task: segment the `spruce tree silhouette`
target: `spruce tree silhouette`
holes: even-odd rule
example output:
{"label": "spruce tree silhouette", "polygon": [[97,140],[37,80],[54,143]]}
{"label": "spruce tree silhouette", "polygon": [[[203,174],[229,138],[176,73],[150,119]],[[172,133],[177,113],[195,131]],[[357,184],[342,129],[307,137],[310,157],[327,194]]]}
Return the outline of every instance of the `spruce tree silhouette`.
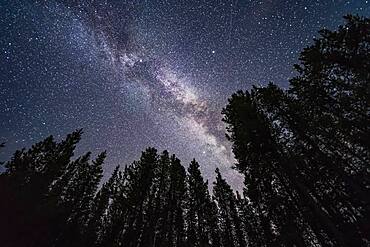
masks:
{"label": "spruce tree silhouette", "polygon": [[[307,245],[308,233],[322,245],[349,246],[367,246],[370,237],[369,228],[369,157],[369,114],[370,72],[369,68],[370,20],[356,16],[345,16],[346,25],[339,27],[338,31],[322,30],[313,45],[304,49],[300,56],[301,65],[295,66],[299,75],[291,80],[291,87],[285,91],[272,84],[259,88],[254,87],[250,92],[239,92],[233,95],[223,113],[225,114],[224,121],[228,124],[229,138],[233,143],[233,150],[238,161],[237,169],[245,174],[246,196],[250,199],[253,209],[260,217],[259,222],[266,225],[264,240],[268,239],[269,230],[274,230],[272,239],[265,244],[270,245],[274,242],[298,245]],[[269,222],[264,219],[267,215]]]}
{"label": "spruce tree silhouette", "polygon": [[240,218],[237,203],[237,198],[229,184],[223,179],[221,173],[217,167],[216,171],[216,180],[214,183],[213,191],[215,202],[216,200],[219,210],[220,214],[219,218],[220,222],[221,232],[223,233],[222,237],[223,245],[226,246],[246,246],[246,242],[244,230],[244,227],[242,227],[241,216]]}

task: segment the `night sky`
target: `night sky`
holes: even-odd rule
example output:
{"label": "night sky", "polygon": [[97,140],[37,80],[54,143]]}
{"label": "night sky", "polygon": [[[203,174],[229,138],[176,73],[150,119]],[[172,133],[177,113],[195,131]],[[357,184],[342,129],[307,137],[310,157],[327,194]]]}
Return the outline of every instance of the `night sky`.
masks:
{"label": "night sky", "polygon": [[221,111],[230,95],[238,89],[249,90],[252,84],[263,85],[271,81],[283,87],[288,87],[288,79],[295,75],[292,69],[302,48],[310,44],[320,28],[332,29],[343,22],[342,16],[349,13],[370,16],[370,1],[361,0],[289,1],[266,0],[262,1],[123,1],[83,1],[34,1],[0,0],[0,141],[7,143],[0,156],[1,161],[7,160],[16,149],[27,147],[51,134],[58,140],[77,128],[83,128],[85,133],[78,149],[78,154],[90,150],[96,155],[106,149],[108,154],[104,172],[108,175],[117,164],[125,165],[138,158],[142,150],[149,146],[154,146],[160,151],[166,149],[178,156],[185,166],[193,157],[198,160],[205,177],[211,181],[217,166],[235,189],[240,186],[241,177],[230,168],[235,162],[225,135],[225,127],[221,120]]}

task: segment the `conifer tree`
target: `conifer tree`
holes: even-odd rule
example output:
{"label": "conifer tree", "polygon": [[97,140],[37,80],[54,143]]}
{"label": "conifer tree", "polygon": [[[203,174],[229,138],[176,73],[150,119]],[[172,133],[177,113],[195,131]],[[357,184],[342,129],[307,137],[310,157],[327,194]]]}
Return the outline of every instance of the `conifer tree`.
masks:
{"label": "conifer tree", "polygon": [[210,217],[208,210],[213,208],[211,198],[209,194],[208,187],[208,182],[205,182],[202,176],[199,168],[199,164],[194,160],[190,164],[188,170],[187,183],[188,191],[187,189],[186,208],[186,223],[187,227],[186,231],[187,241],[187,246],[210,246],[218,242],[216,234],[218,228],[215,224],[215,220]]}
{"label": "conifer tree", "polygon": [[[90,155],[88,154],[79,158],[74,161],[71,161],[75,147],[81,137],[82,131],[78,130],[71,134],[64,140],[59,143],[55,142],[51,136],[33,146],[28,151],[22,150],[16,152],[11,160],[5,164],[6,171],[1,176],[1,180],[6,188],[4,196],[10,195],[7,210],[12,212],[17,209],[18,213],[3,217],[5,222],[10,221],[14,222],[14,228],[10,225],[3,229],[10,231],[3,243],[12,242],[16,245],[43,246],[57,245],[56,239],[69,239],[71,235],[59,233],[61,229],[65,229],[65,225],[71,224],[78,214],[80,221],[89,209],[91,199],[95,192],[101,177],[101,166],[104,160],[105,154],[100,155],[96,161],[90,165],[88,161]],[[83,174],[77,184],[77,180],[73,178],[71,168],[73,171],[80,170],[75,176]],[[25,232],[24,238],[17,238],[18,232]],[[66,201],[73,202],[67,208]],[[83,192],[83,195],[74,193],[77,191]],[[82,206],[78,209],[76,205]],[[9,216],[13,218],[7,220]],[[78,228],[73,227],[73,231]]]}
{"label": "conifer tree", "polygon": [[[369,152],[368,142],[364,141],[370,132],[367,127],[369,120],[368,89],[369,81],[368,62],[369,28],[370,24],[369,19],[352,16],[346,16],[347,24],[334,32],[326,30],[321,31],[321,37],[315,41],[314,45],[305,49],[300,58],[302,64],[296,67],[299,75],[291,80],[291,88],[286,92],[271,84],[264,88],[254,88],[249,92],[239,92],[233,95],[224,111],[225,116],[224,121],[229,124],[229,138],[233,143],[233,150],[238,161],[237,168],[245,174],[246,194],[259,217],[263,229],[274,229],[272,242],[301,245],[318,241],[323,245],[332,244],[339,246],[364,246],[368,238],[369,208],[368,164]],[[270,224],[264,220],[266,214]]]}
{"label": "conifer tree", "polygon": [[154,168],[157,164],[157,150],[153,148],[148,148],[142,155],[139,161],[133,163],[126,171],[127,181],[124,187],[124,196],[123,200],[127,210],[124,215],[124,228],[119,232],[117,245],[136,246],[140,241],[140,237],[142,234],[142,229],[144,222],[144,214],[145,210],[148,205],[148,196],[153,180],[154,172]]}
{"label": "conifer tree", "polygon": [[115,246],[119,245],[118,237],[124,230],[124,224],[126,219],[126,215],[129,207],[132,207],[128,203],[126,199],[127,198],[126,194],[127,176],[129,167],[126,166],[123,171],[119,170],[119,167],[117,167],[108,182],[109,196],[108,203],[108,207],[105,214],[103,216],[103,227],[101,235],[97,241],[96,246]]}
{"label": "conifer tree", "polygon": [[241,220],[237,206],[237,199],[233,191],[228,183],[222,177],[220,172],[217,167],[216,171],[216,180],[214,183],[213,194],[219,208],[220,214],[221,230],[222,234],[223,246],[235,246],[242,247],[246,246],[246,237],[243,229]]}
{"label": "conifer tree", "polygon": [[171,157],[171,164],[169,173],[170,177],[170,184],[168,194],[168,212],[169,212],[167,224],[168,224],[167,239],[168,246],[184,246],[185,242],[184,207],[184,201],[186,190],[186,183],[185,185],[186,173],[185,168],[181,165],[180,160],[173,155]]}
{"label": "conifer tree", "polygon": [[94,198],[88,218],[86,225],[86,228],[84,232],[84,245],[89,246],[99,246],[103,237],[106,232],[106,219],[108,211],[110,201],[114,193],[114,186],[118,176],[119,170],[119,165],[114,170],[111,176],[107,182],[103,184],[101,188],[97,193]]}

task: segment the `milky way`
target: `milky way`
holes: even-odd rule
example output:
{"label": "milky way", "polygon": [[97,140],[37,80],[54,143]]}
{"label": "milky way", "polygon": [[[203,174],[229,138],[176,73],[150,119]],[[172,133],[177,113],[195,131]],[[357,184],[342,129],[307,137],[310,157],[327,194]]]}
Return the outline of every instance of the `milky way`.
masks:
{"label": "milky way", "polygon": [[116,164],[124,165],[138,158],[142,150],[149,146],[175,153],[187,164],[193,157],[198,160],[206,178],[212,181],[214,169],[218,166],[235,189],[241,187],[241,177],[230,168],[235,163],[231,150],[230,144],[225,137],[225,127],[221,120],[221,110],[225,105],[229,96],[238,89],[248,89],[254,84],[265,84],[271,80],[283,87],[288,86],[288,79],[294,75],[292,68],[301,49],[309,44],[320,28],[333,28],[342,22],[341,16],[348,13],[370,14],[369,1],[212,1],[206,2],[170,1],[1,1],[1,33],[0,138],[8,144],[0,158],[7,159],[15,149],[26,147],[50,134],[60,138],[77,128],[84,128],[85,133],[78,152],[92,150],[95,154],[106,149],[109,155],[104,169],[108,175]]}

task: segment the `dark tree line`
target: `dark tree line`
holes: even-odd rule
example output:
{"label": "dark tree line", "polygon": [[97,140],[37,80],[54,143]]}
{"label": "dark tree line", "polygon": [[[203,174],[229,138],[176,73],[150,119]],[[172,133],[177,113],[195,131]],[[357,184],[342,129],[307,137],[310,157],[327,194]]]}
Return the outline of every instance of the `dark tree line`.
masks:
{"label": "dark tree line", "polygon": [[217,180],[214,185],[215,199],[210,195],[207,182],[202,177],[198,163],[194,159],[189,166],[187,172],[175,155],[170,156],[167,150],[158,155],[156,148],[149,148],[142,153],[141,158],[123,169],[117,167],[108,181],[99,186],[103,171],[102,167],[105,156],[104,152],[91,161],[90,152],[72,160],[75,147],[81,137],[81,131],[79,130],[67,136],[65,140],[58,143],[49,137],[26,150],[17,151],[11,160],[5,164],[6,171],[0,176],[0,191],[2,200],[0,209],[1,221],[1,246],[162,246],[230,246],[238,241],[245,241],[244,236],[237,231],[241,230],[236,198],[231,188],[217,170]]}
{"label": "dark tree line", "polygon": [[231,97],[223,112],[229,139],[233,145],[233,151],[237,160],[236,169],[245,176],[245,187],[241,194],[233,191],[217,168],[212,194],[207,183],[201,174],[199,165],[194,159],[186,170],[175,155],[171,155],[166,151],[159,153],[153,148],[146,149],[139,160],[123,168],[117,167],[107,181],[102,184],[105,151],[92,160],[90,152],[74,159],[74,151],[83,131],[75,131],[58,143],[51,136],[25,150],[16,151],[10,161],[4,163],[5,171],[0,176],[0,246],[40,246],[159,247],[173,246],[186,247],[305,246],[370,246],[370,74],[370,19],[347,15],[345,25],[334,31],[323,30],[311,46],[303,50],[300,57],[300,65],[296,65],[297,76],[292,79],[288,90],[284,90],[273,84],[263,87],[255,87],[249,91],[239,91]]}

